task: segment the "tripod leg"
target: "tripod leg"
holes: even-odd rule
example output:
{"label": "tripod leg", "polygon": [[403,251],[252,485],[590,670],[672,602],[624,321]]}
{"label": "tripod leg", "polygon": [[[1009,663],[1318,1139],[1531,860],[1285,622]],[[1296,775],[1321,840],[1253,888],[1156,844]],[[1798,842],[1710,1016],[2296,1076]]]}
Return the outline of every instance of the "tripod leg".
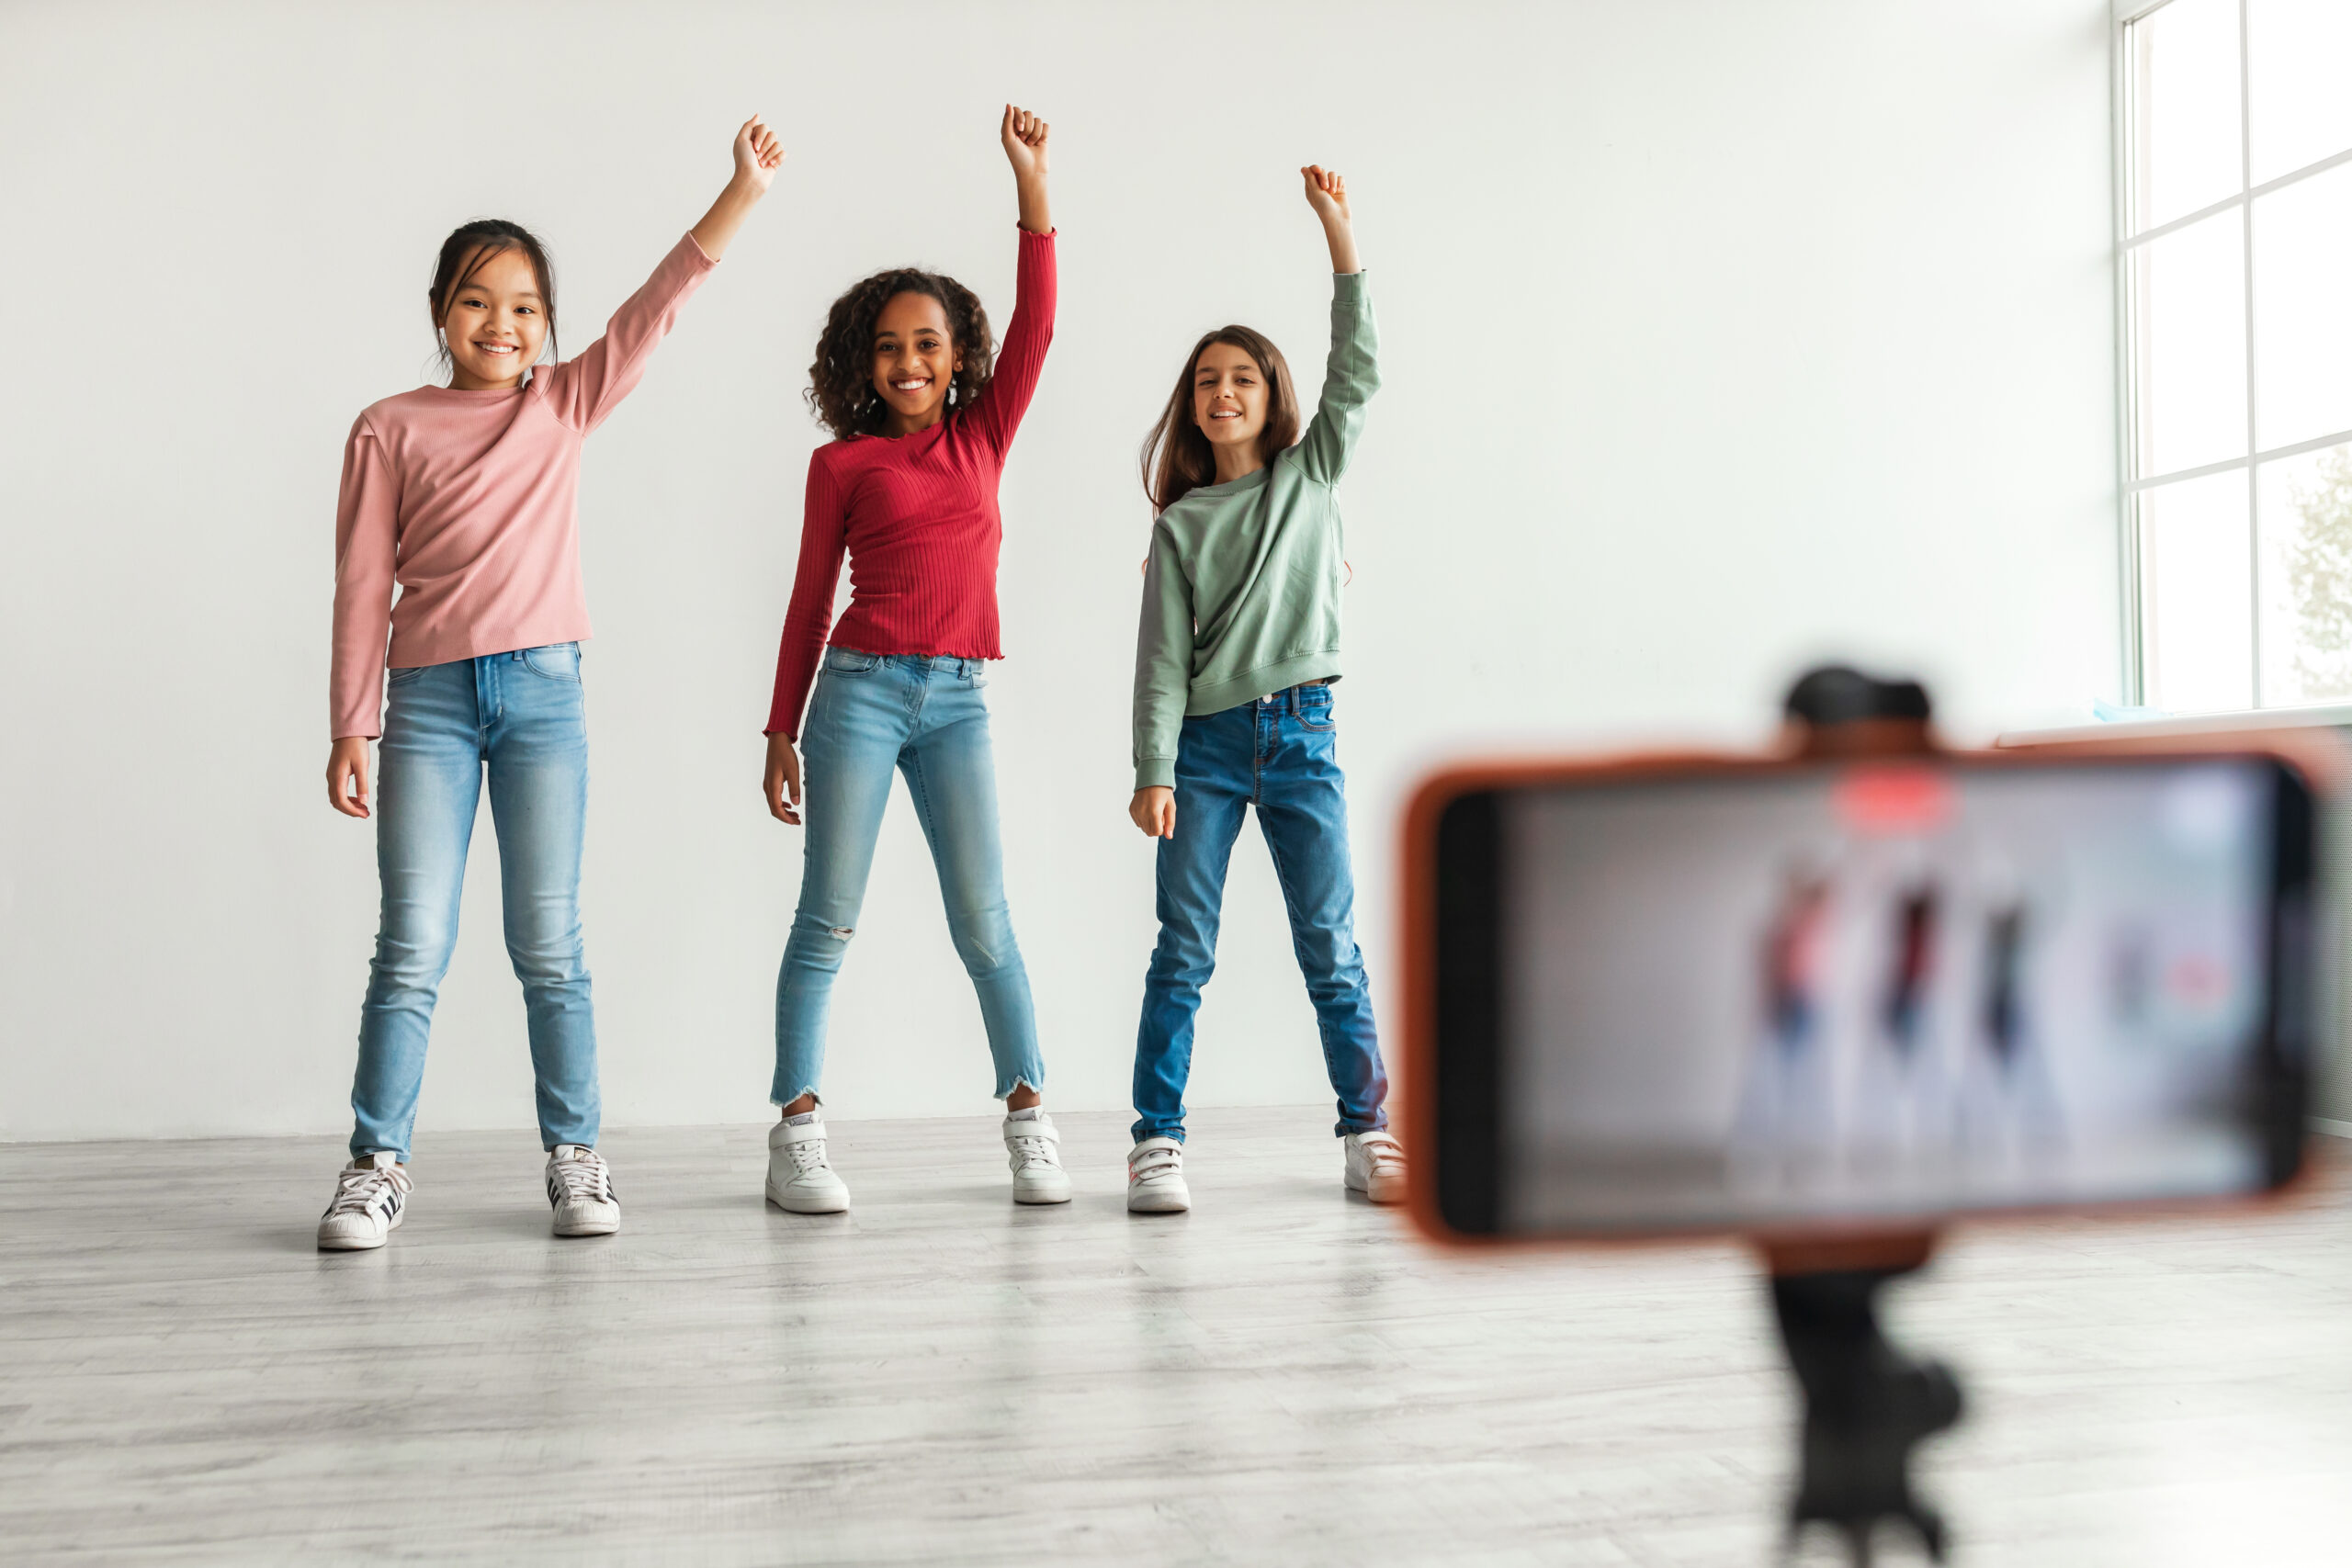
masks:
{"label": "tripod leg", "polygon": [[1939,1517],[1914,1495],[1910,1472],[1912,1452],[1920,1440],[1958,1422],[1962,1404],[1955,1378],[1942,1364],[1910,1360],[1887,1341],[1878,1324],[1875,1295],[1887,1280],[1911,1269],[1897,1268],[1783,1274],[1772,1279],[1772,1295],[1783,1343],[1804,1396],[1800,1483],[1790,1511],[1792,1533],[1815,1521],[1843,1530],[1854,1562],[1871,1562],[1872,1531],[1879,1518],[1898,1518],[1913,1527],[1933,1561],[1943,1561],[1947,1532]]}

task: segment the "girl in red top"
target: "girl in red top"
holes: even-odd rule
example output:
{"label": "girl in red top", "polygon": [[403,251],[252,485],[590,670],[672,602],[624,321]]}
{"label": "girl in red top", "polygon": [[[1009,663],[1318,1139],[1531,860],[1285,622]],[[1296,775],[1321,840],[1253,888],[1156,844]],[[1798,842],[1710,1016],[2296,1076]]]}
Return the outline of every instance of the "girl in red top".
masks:
{"label": "girl in red top", "polygon": [[[768,1199],[793,1213],[837,1213],[848,1208],[848,1190],[829,1165],[818,1094],[830,991],[854,931],[895,769],[904,774],[937,867],[952,936],[978,992],[996,1072],[1016,1202],[1063,1203],[1070,1190],[1041,1100],[1043,1074],[1029,986],[1004,897],[983,661],[1001,658],[995,582],[1001,533],[996,491],[1010,446],[1036,384],[1052,332],[1056,289],[1054,235],[1047,201],[1047,123],[1008,104],[1000,133],[1017,181],[1020,231],[1016,306],[1000,354],[977,296],[952,278],[910,268],[884,272],[856,284],[833,304],[811,368],[810,406],[837,439],[811,455],[797,579],[785,625],[770,719],[764,789],[772,816],[806,828],[804,882],[778,979],[774,1100],[784,1114],[769,1136]],[[844,551],[850,558],[853,601],[828,641],[828,625]]]}

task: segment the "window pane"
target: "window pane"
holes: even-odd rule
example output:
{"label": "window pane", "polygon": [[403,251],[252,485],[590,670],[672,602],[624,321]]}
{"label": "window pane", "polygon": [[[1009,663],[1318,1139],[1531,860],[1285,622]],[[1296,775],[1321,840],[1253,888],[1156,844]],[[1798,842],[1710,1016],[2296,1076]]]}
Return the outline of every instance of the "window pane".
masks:
{"label": "window pane", "polygon": [[2260,184],[2352,147],[2352,95],[2345,85],[2352,76],[2352,5],[2344,0],[2250,0],[2247,23],[2254,183]]}
{"label": "window pane", "polygon": [[2265,465],[2258,474],[2258,503],[2263,552],[2263,693],[2266,705],[2352,699],[2352,446],[2337,446]]}
{"label": "window pane", "polygon": [[2145,491],[2138,496],[2142,545],[2143,643],[2147,696],[2155,705],[2180,713],[2252,705],[2251,564],[2246,476],[2240,470]]}
{"label": "window pane", "polygon": [[2241,190],[2242,183],[2237,0],[2174,0],[2160,11],[2130,26],[2128,42],[2133,79],[2134,232],[2177,219]]}
{"label": "window pane", "polygon": [[2246,454],[2243,215],[2233,209],[2132,251],[2136,333],[2138,475],[2150,478]]}
{"label": "window pane", "polygon": [[2287,186],[2256,201],[2254,213],[2257,402],[2260,447],[2272,448],[2352,428],[2352,164]]}

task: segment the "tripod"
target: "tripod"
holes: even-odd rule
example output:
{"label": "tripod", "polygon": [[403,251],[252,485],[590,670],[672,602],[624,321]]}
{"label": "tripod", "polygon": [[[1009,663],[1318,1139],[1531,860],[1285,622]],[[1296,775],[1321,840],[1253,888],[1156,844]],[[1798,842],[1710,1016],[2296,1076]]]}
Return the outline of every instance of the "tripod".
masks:
{"label": "tripod", "polygon": [[1917,1496],[1911,1477],[1912,1452],[1922,1439],[1956,1424],[1963,1411],[1960,1389],[1951,1371],[1939,1361],[1910,1359],[1884,1337],[1878,1320],[1875,1297],[1886,1281],[1916,1270],[1918,1260],[1893,1266],[1775,1274],[1770,1287],[1783,1345],[1804,1395],[1800,1479],[1791,1506],[1785,1551],[1792,1552],[1807,1526],[1825,1523],[1845,1534],[1853,1568],[1870,1568],[1876,1528],[1882,1518],[1901,1521],[1914,1531],[1932,1561],[1944,1562],[1948,1533],[1939,1514]]}

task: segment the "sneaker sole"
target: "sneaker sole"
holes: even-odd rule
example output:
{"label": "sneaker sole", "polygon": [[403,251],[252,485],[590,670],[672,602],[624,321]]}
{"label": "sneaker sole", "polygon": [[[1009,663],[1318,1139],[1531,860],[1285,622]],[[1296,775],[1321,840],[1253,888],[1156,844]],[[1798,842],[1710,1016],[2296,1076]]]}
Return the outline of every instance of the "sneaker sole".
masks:
{"label": "sneaker sole", "polygon": [[806,1214],[823,1214],[847,1212],[851,1205],[845,1193],[837,1198],[827,1198],[814,1201],[804,1200],[797,1203],[786,1201],[773,1183],[764,1185],[765,1200],[785,1212]]}
{"label": "sneaker sole", "polygon": [[1013,1200],[1016,1203],[1035,1205],[1056,1205],[1069,1202],[1072,1195],[1069,1183],[1066,1179],[1056,1185],[1035,1184],[1025,1187],[1016,1182],[1013,1191]]}
{"label": "sneaker sole", "polygon": [[558,1224],[552,1231],[557,1237],[571,1238],[613,1235],[620,1230],[620,1220],[616,1215],[608,1220],[596,1219],[576,1222],[568,1227]]}
{"label": "sneaker sole", "polygon": [[370,1239],[318,1237],[317,1249],[321,1251],[340,1251],[370,1250],[382,1247],[389,1239],[389,1232],[385,1236]]}
{"label": "sneaker sole", "polygon": [[331,1238],[320,1235],[316,1239],[317,1249],[323,1251],[370,1250],[380,1248],[389,1241],[390,1232],[399,1228],[406,1213],[404,1204],[402,1209],[395,1214],[388,1224],[385,1235],[374,1239],[345,1238]]}
{"label": "sneaker sole", "polygon": [[1406,1193],[1401,1190],[1385,1194],[1375,1194],[1368,1187],[1350,1180],[1345,1183],[1346,1190],[1363,1196],[1369,1202],[1384,1206],[1395,1206],[1406,1201]]}
{"label": "sneaker sole", "polygon": [[1159,1213],[1189,1212],[1189,1197],[1172,1198],[1159,1193],[1147,1197],[1130,1196],[1127,1204],[1128,1212],[1135,1213]]}

